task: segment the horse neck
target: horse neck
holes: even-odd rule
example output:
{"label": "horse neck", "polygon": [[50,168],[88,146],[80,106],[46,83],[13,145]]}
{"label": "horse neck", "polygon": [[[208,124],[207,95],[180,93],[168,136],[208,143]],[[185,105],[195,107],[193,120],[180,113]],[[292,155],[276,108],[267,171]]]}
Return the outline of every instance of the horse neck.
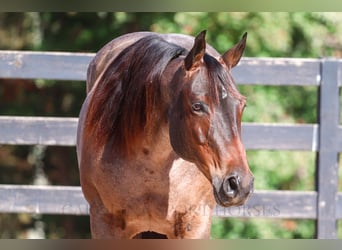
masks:
{"label": "horse neck", "polygon": [[164,72],[160,82],[159,83],[159,91],[154,92],[161,94],[155,99],[159,102],[155,103],[152,109],[152,115],[150,115],[147,123],[144,129],[144,138],[141,145],[137,147],[138,152],[144,152],[145,157],[147,155],[151,158],[155,159],[158,161],[165,162],[165,159],[176,158],[176,154],[173,149],[170,142],[169,129],[169,110],[175,100],[176,95],[179,90],[178,81],[176,86],[174,85],[173,78],[179,68],[179,64],[182,63],[182,60],[177,58],[170,62],[170,63]]}
{"label": "horse neck", "polygon": [[158,107],[159,111],[156,111],[151,122],[149,124],[145,129],[145,134],[143,143],[141,145],[142,149],[141,149],[144,154],[157,160],[158,161],[164,161],[174,154],[170,141],[169,133],[168,114],[168,109],[165,104],[161,104],[162,108]]}
{"label": "horse neck", "polygon": [[150,157],[157,161],[166,162],[171,159],[175,159],[178,158],[171,145],[170,139],[169,128],[169,111],[171,104],[174,100],[174,91],[170,86],[170,82],[165,82],[161,84],[160,92],[161,96],[160,101],[154,109],[153,114],[150,118],[151,119],[147,126],[145,127],[143,143],[141,145],[139,150]]}

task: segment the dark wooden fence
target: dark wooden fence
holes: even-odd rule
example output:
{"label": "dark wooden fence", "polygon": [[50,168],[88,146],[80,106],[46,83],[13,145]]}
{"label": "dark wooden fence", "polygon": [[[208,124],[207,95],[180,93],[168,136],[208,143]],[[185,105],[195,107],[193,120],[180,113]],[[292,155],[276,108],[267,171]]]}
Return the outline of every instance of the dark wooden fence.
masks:
{"label": "dark wooden fence", "polygon": [[[235,80],[240,84],[311,86],[316,86],[319,92],[317,110],[319,116],[316,124],[282,124],[244,123],[242,131],[244,143],[247,149],[284,150],[309,151],[317,153],[316,174],[316,191],[268,191],[256,190],[247,204],[241,207],[229,208],[216,207],[213,216],[236,217],[281,218],[314,219],[316,222],[316,229],[317,238],[337,238],[337,221],[342,218],[342,193],[338,193],[338,174],[339,154],[342,150],[342,130],[340,124],[340,101],[341,71],[342,61],[335,59],[298,59],[276,58],[245,58],[233,72]],[[95,54],[8,51],[0,51],[0,78],[48,79],[85,81],[87,65]],[[28,213],[88,215],[88,206],[83,197],[80,187],[19,185],[0,185],[0,213]],[[32,117],[0,116],[0,144],[33,145],[51,145],[74,146],[78,118]]]}

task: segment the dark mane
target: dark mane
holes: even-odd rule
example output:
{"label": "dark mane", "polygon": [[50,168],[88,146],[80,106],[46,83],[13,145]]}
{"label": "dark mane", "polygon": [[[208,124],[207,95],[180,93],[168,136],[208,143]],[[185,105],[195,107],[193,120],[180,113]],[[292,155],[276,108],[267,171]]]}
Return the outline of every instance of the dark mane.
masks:
{"label": "dark mane", "polygon": [[157,35],[150,35],[141,39],[124,49],[111,64],[104,73],[94,92],[91,100],[89,104],[89,108],[85,123],[85,132],[97,138],[97,145],[104,145],[106,141],[110,141],[122,153],[127,153],[131,150],[130,146],[134,145],[139,142],[146,126],[148,126],[150,119],[149,115],[153,113],[154,106],[158,103],[160,78],[167,64],[173,59],[185,53],[185,49],[176,45],[167,42]]}

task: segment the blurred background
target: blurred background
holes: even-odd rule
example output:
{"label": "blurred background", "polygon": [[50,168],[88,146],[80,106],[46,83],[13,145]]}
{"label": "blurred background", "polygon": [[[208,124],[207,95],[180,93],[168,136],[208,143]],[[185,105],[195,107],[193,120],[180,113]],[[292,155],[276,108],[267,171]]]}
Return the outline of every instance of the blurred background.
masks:
{"label": "blurred background", "polygon": [[[174,32],[195,35],[204,29],[207,29],[207,41],[220,52],[224,52],[239,40],[244,32],[249,32],[244,57],[298,57],[303,58],[342,57],[342,13],[307,13],[303,12],[289,13],[264,13],[260,12],[238,13],[191,13],[187,12],[167,13],[73,13],[0,13],[0,50],[56,51],[79,52],[95,52],[115,37],[130,32],[146,30],[164,33]],[[30,184],[79,186],[79,179],[75,147],[16,146],[0,145],[0,184]],[[0,115],[77,117],[85,95],[85,82],[8,79],[0,79]],[[243,117],[244,122],[316,123],[317,87],[305,87],[239,86],[240,92],[247,97],[247,105]],[[315,160],[316,156],[314,152],[278,151],[255,150],[246,152],[255,180],[255,190],[315,190]],[[89,216],[10,214],[0,214],[0,238],[90,238]],[[249,218],[245,219],[229,218],[213,218],[211,238],[314,238],[314,220],[292,220]]]}

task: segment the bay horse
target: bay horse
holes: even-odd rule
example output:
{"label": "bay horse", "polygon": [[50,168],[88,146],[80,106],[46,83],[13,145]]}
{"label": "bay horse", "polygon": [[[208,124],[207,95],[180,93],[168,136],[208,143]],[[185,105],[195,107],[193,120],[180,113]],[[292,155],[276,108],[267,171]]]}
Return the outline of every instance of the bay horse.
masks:
{"label": "bay horse", "polygon": [[210,230],[212,209],[218,204],[224,207],[244,204],[252,191],[254,178],[249,168],[244,147],[241,140],[241,116],[246,103],[245,97],[240,94],[230,72],[231,68],[237,65],[244,51],[247,32],[238,43],[221,55],[205,41],[206,30],[194,37],[178,34],[161,34],[150,32],[138,32],[126,34],[111,41],[99,50],[89,65],[87,73],[87,95],[80,112],[77,136],[77,154],[82,191],[89,204],[91,235],[95,238],[210,238]]}

